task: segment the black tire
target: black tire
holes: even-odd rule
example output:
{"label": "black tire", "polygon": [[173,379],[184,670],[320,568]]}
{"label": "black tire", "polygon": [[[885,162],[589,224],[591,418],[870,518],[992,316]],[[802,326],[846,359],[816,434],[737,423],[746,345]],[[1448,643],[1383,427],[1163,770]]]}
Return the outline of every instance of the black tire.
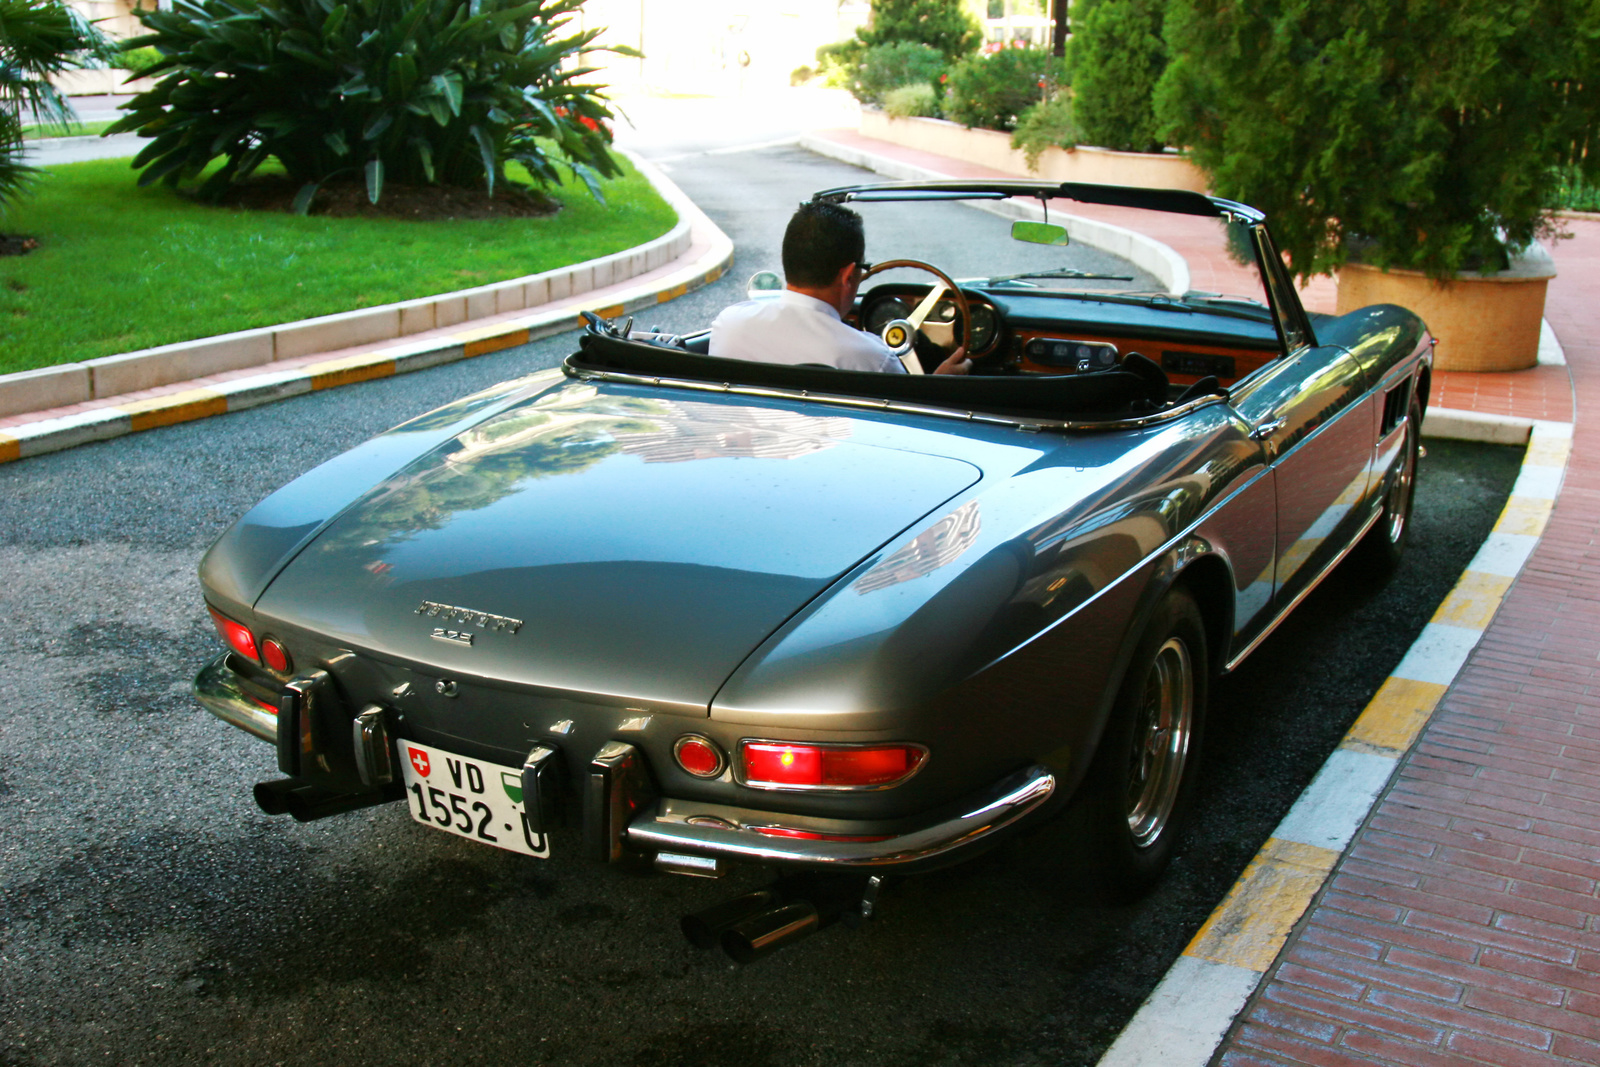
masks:
{"label": "black tire", "polygon": [[1194,599],[1179,587],[1167,593],[1153,613],[1126,672],[1091,767],[1074,804],[1072,822],[1098,893],[1111,901],[1140,897],[1154,887],[1168,864],[1194,798],[1210,673],[1204,622]]}
{"label": "black tire", "polygon": [[1420,434],[1422,411],[1420,399],[1414,394],[1410,402],[1401,457],[1390,473],[1383,489],[1382,513],[1352,554],[1361,568],[1376,577],[1386,577],[1394,571],[1401,560],[1410,532],[1420,449]]}

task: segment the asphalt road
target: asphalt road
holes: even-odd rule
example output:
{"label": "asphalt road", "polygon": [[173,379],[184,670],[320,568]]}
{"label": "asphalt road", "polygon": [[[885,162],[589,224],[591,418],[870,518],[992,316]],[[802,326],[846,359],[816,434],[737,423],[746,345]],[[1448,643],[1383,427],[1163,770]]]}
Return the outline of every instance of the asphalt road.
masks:
{"label": "asphalt road", "polygon": [[[293,475],[389,426],[467,391],[556,362],[574,346],[570,335],[472,361],[0,466],[0,1064],[417,1064],[789,1065],[1088,1064],[1094,1061],[1258,847],[1431,614],[1490,528],[1521,459],[1517,450],[1429,441],[1409,555],[1392,581],[1380,587],[1341,573],[1215,692],[1199,821],[1163,885],[1147,900],[1108,907],[1059,864],[1063,846],[1046,830],[963,867],[890,886],[879,919],[857,932],[836,927],[747,969],[681,942],[676,918],[764,880],[754,871],[717,883],[582,866],[561,855],[541,864],[416,827],[399,804],[305,825],[260,815],[248,787],[276,773],[270,748],[202,713],[186,693],[191,674],[217,647],[193,578],[200,552],[236,515]],[[677,180],[737,242],[740,262],[724,282],[660,308],[661,325],[687,330],[739,296],[747,272],[772,263],[784,219],[804,192],[866,177],[789,148],[698,157],[664,144]],[[961,275],[979,219],[952,208],[938,227],[935,261]],[[869,258],[913,235],[874,221]]]}

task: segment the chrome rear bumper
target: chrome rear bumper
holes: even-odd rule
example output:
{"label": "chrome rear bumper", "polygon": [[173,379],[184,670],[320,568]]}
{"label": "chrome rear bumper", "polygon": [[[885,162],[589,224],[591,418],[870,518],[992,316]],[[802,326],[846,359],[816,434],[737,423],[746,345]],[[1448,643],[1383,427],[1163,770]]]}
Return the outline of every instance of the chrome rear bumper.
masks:
{"label": "chrome rear bumper", "polygon": [[877,841],[847,841],[780,838],[764,835],[752,829],[700,825],[649,814],[637,818],[626,828],[626,843],[637,850],[717,857],[732,860],[836,869],[913,869],[938,866],[964,858],[1044,806],[1057,790],[1055,774],[1037,764],[1007,777],[969,800],[959,815],[904,834]]}
{"label": "chrome rear bumper", "polygon": [[224,653],[206,664],[194,680],[192,691],[199,703],[217,717],[266,741],[277,742],[277,715],[274,710],[264,707],[248,697],[240,686],[237,675],[227,664],[230,653]]}

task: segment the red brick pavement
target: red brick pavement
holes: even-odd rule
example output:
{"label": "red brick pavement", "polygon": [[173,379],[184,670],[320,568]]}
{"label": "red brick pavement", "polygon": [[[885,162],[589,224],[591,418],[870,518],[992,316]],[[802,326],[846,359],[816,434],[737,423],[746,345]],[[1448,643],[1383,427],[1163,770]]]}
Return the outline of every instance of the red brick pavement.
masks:
{"label": "red brick pavement", "polygon": [[[1600,222],[1573,222],[1574,239],[1555,246],[1559,275],[1551,287],[1546,313],[1568,357],[1577,418],[1566,481],[1542,541],[1415,748],[1216,1058],[1224,1067],[1318,1065],[1600,1064],[1600,582],[1600,424],[1583,421],[1600,400],[1600,316],[1592,296],[1600,285]],[[1540,368],[1517,378],[1534,379],[1549,418],[1567,420],[1574,406],[1561,368]],[[1442,395],[1472,398],[1450,405],[1494,410],[1487,382],[1468,395],[1453,380],[1496,377],[1453,375]]]}

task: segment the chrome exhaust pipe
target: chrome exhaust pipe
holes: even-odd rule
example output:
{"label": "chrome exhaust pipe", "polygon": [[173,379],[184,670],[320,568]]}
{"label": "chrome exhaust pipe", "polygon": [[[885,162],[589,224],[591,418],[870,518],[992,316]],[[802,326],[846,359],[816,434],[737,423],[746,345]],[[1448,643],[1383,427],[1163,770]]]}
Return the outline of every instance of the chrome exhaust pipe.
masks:
{"label": "chrome exhaust pipe", "polygon": [[721,942],[724,952],[737,963],[747,964],[806,937],[820,929],[824,924],[816,906],[809,901],[798,900],[778,904],[735,923],[722,933]]}
{"label": "chrome exhaust pipe", "polygon": [[258,783],[254,788],[254,797],[260,809],[267,815],[290,814],[297,822],[308,822],[399,799],[404,794],[391,789],[352,793],[333,792],[290,778]]}
{"label": "chrome exhaust pipe", "polygon": [[720,943],[723,933],[736,924],[749,918],[782,902],[779,894],[774,888],[766,888],[747,894],[683,917],[680,921],[680,928],[687,939],[698,948],[707,949],[715,947]]}

